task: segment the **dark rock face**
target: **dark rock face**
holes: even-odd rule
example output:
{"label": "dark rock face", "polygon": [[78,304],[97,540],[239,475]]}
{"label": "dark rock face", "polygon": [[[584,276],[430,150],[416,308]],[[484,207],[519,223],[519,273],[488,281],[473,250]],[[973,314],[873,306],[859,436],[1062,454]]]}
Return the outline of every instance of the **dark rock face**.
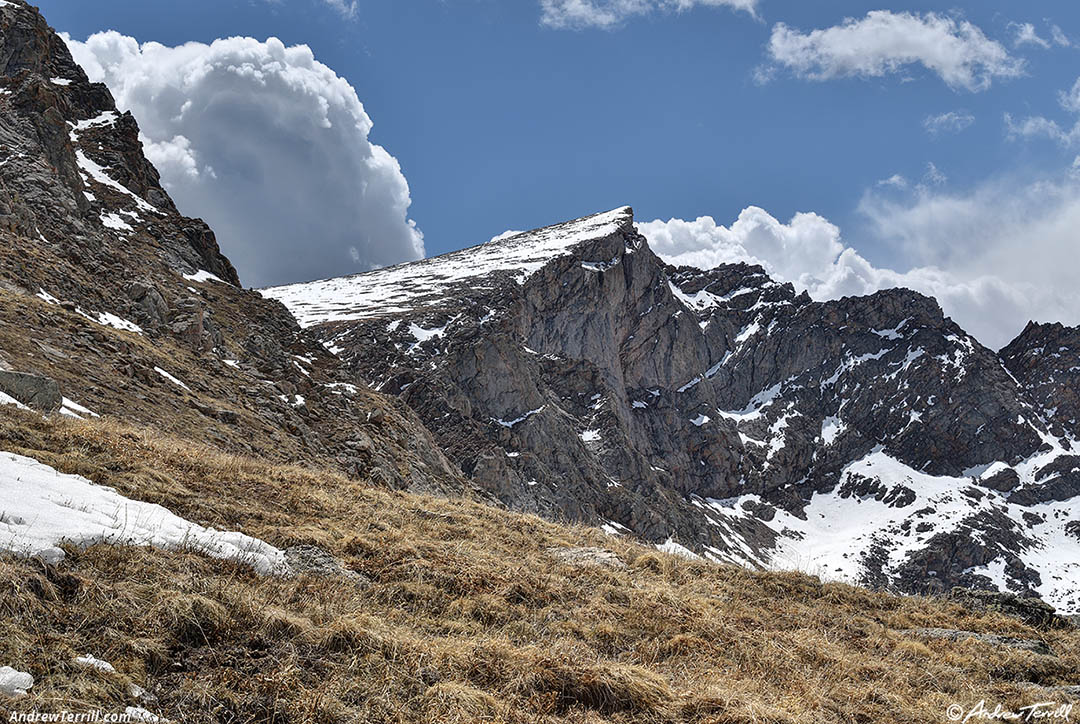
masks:
{"label": "dark rock face", "polygon": [[1042,324],[1030,322],[1020,335],[1001,351],[1002,360],[1009,371],[1024,388],[1055,435],[1062,436],[1075,432],[1080,424],[1080,328],[1066,327],[1058,323]]}
{"label": "dark rock face", "polygon": [[[706,558],[759,565],[809,567],[825,575],[920,593],[962,586],[1040,593],[1061,607],[1080,606],[1067,581],[1080,580],[1080,555],[1060,549],[1074,491],[1070,437],[1076,428],[1051,428],[1005,361],[945,317],[935,300],[900,288],[821,304],[769,278],[762,268],[736,263],[709,270],[670,267],[654,256],[626,208],[502,239],[437,258],[340,279],[264,290],[284,303],[374,388],[397,395],[419,414],[449,456],[480,485],[513,508],[594,524],[669,547],[677,543]],[[1032,551],[1049,546],[1066,566],[1065,576]]]}
{"label": "dark rock face", "polygon": [[0,392],[7,395],[30,408],[45,412],[54,412],[61,407],[62,399],[58,382],[49,378],[32,374],[0,370]]}

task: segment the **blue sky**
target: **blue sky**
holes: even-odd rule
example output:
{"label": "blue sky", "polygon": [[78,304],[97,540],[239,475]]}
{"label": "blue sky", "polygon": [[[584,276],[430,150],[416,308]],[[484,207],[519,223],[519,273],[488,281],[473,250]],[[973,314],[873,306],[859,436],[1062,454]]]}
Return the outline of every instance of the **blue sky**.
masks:
{"label": "blue sky", "polygon": [[[679,12],[661,8],[626,17],[611,27],[560,28],[544,22],[540,0],[359,0],[352,15],[324,0],[197,0],[169,4],[127,0],[38,0],[48,21],[77,40],[106,29],[168,46],[238,35],[309,45],[316,58],[350,83],[375,125],[369,137],[396,158],[409,185],[409,216],[422,232],[426,254],[436,254],[483,241],[506,229],[524,229],[630,203],[640,221],[710,217],[729,227],[746,207],[761,207],[785,226],[797,212],[813,212],[840,229],[838,239],[876,269],[934,268],[973,281],[962,273],[963,253],[979,252],[972,239],[957,239],[957,254],[936,247],[953,243],[949,238],[914,239],[920,227],[909,216],[932,197],[973,203],[996,187],[1036,189],[1044,181],[1063,185],[1077,152],[1070,138],[1053,139],[1044,127],[1012,132],[1005,118],[1054,120],[1065,134],[1077,119],[1058,100],[1080,77],[1080,3],[990,0],[890,5],[849,1],[759,0],[755,12],[707,4]],[[882,72],[834,72],[782,63],[768,49],[779,22],[801,34],[864,18],[874,9],[970,24],[1007,53],[1002,72],[976,68],[977,82],[964,87],[918,61],[893,63]],[[927,131],[926,119],[952,112],[956,130]],[[1047,315],[1069,316],[1071,299],[1043,300]],[[295,281],[278,272],[256,273],[253,283]],[[914,231],[892,234],[890,213],[912,223]],[[1022,23],[1030,23],[1038,39],[1017,45]],[[1015,317],[1035,316],[1040,308],[1034,300]],[[964,222],[956,233],[980,233],[980,226]],[[1056,25],[1070,45],[1053,42]],[[905,187],[878,182],[901,176]],[[672,256],[685,249],[672,239]]]}

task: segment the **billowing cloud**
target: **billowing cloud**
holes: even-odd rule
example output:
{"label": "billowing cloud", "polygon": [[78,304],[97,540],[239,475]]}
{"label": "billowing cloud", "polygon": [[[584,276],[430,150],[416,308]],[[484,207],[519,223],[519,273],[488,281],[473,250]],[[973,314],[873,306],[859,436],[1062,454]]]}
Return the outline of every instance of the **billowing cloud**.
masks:
{"label": "billowing cloud", "polygon": [[1080,324],[1080,290],[1075,283],[1074,259],[1080,225],[1080,183],[1069,180],[1024,184],[1003,180],[986,184],[964,195],[923,187],[906,193],[892,183],[883,191],[869,190],[859,206],[874,240],[916,263],[905,272],[876,266],[843,240],[840,229],[818,214],[800,213],[785,224],[758,207],[746,208],[729,228],[718,224],[709,216],[690,221],[676,219],[638,224],[657,253],[671,263],[709,268],[720,263],[744,261],[761,265],[776,279],[789,282],[819,300],[866,294],[885,288],[906,287],[937,298],[945,312],[989,347],[999,348],[1015,337],[1029,319]]}
{"label": "billowing cloud", "polygon": [[951,111],[929,116],[924,119],[923,126],[930,135],[936,136],[943,133],[958,133],[970,127],[975,121],[975,116],[965,111]]}
{"label": "billowing cloud", "polygon": [[350,83],[316,60],[308,46],[286,47],[274,37],[264,42],[240,37],[169,47],[156,43],[140,44],[133,38],[111,31],[95,34],[82,43],[66,38],[74,56],[93,80],[107,83],[121,109],[132,111],[140,125],[146,155],[160,170],[164,184],[182,212],[203,217],[217,233],[222,247],[237,266],[244,281],[257,286],[338,275],[420,258],[424,253],[422,234],[408,217],[411,193],[396,158],[368,139],[373,125]]}
{"label": "billowing cloud", "polygon": [[681,12],[697,6],[710,7],[728,7],[755,15],[758,0],[541,0],[541,22],[550,27],[564,29],[600,28],[605,29],[616,27],[631,17],[646,15],[657,11]]}
{"label": "billowing cloud", "polygon": [[805,33],[781,23],[774,26],[768,46],[768,52],[773,65],[758,76],[767,77],[777,68],[785,68],[806,79],[821,80],[845,77],[879,77],[903,71],[910,65],[921,65],[940,76],[950,88],[977,91],[989,88],[993,79],[1017,77],[1023,73],[1024,62],[1012,56],[1002,44],[989,38],[973,23],[933,13],[923,15],[880,10],[870,12],[862,19],[847,18],[839,25]]}

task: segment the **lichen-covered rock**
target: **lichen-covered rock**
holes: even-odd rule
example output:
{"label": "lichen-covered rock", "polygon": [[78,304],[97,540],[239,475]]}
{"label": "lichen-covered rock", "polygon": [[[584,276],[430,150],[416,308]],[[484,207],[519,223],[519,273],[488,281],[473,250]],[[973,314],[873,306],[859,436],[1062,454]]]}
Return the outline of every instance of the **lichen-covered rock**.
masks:
{"label": "lichen-covered rock", "polygon": [[977,611],[990,611],[1017,618],[1038,630],[1071,625],[1066,619],[1056,614],[1055,609],[1042,600],[1031,597],[1021,597],[1012,593],[984,590],[974,590],[962,588],[954,588],[948,593],[949,598]]}
{"label": "lichen-covered rock", "polygon": [[1007,647],[1042,655],[1053,655],[1052,649],[1042,640],[1024,639],[994,634],[987,634],[961,630],[936,628],[921,628],[907,630],[902,632],[911,636],[928,640],[939,639],[951,641],[962,641],[972,639],[991,645]]}
{"label": "lichen-covered rock", "polygon": [[361,585],[370,585],[370,580],[361,574],[344,567],[340,561],[327,551],[319,546],[309,545],[297,545],[289,547],[284,550],[286,563],[291,572],[297,575],[305,575],[335,577],[344,578]]}
{"label": "lichen-covered rock", "polygon": [[30,408],[44,412],[53,412],[61,408],[62,400],[59,385],[55,380],[39,375],[4,370],[0,370],[0,391]]}
{"label": "lichen-covered rock", "polygon": [[602,548],[590,547],[577,547],[565,548],[553,547],[546,550],[554,558],[568,565],[575,566],[596,566],[617,569],[626,569],[626,564],[615,554]]}

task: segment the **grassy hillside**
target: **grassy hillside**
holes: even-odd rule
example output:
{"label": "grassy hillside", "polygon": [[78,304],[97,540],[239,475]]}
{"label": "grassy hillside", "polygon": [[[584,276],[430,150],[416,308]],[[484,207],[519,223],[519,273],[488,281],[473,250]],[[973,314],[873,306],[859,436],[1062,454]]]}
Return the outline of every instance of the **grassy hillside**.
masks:
{"label": "grassy hillside", "polygon": [[[127,686],[135,682],[157,698],[144,706],[176,722],[942,722],[949,704],[972,706],[981,699],[1014,707],[1055,697],[1028,683],[1073,684],[1080,667],[1080,633],[1074,630],[1033,631],[1014,619],[974,613],[945,601],[889,596],[795,574],[762,573],[689,561],[588,529],[562,526],[471,502],[405,494],[319,470],[269,464],[106,420],[47,419],[7,408],[0,410],[0,447],[114,487],[129,497],[156,502],[196,522],[244,532],[279,546],[307,543],[323,546],[371,582],[335,577],[264,578],[239,565],[194,554],[100,545],[84,550],[68,549],[69,558],[55,570],[9,556],[0,558],[0,664],[31,672],[37,680],[27,700],[0,702],[0,711],[119,710],[136,702]],[[922,641],[903,630],[917,627],[944,627],[1046,640],[1057,657],[975,642]],[[559,553],[577,547],[600,547],[618,556],[607,564],[567,563]],[[117,673],[80,669],[72,659],[87,653],[114,664]]]}

